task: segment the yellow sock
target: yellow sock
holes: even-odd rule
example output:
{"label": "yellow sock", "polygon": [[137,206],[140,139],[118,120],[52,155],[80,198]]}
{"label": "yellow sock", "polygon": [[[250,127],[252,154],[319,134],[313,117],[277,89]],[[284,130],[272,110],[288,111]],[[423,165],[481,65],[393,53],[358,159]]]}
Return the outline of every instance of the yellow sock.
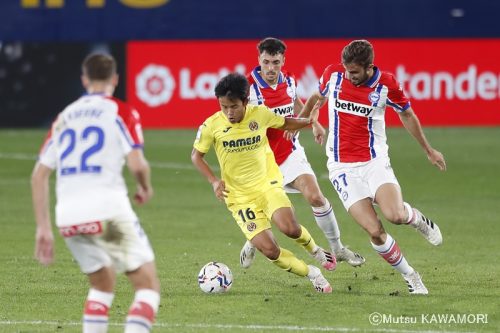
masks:
{"label": "yellow sock", "polygon": [[306,228],[301,225],[301,234],[299,238],[298,238],[294,240],[311,254],[316,247],[316,244],[314,240]]}
{"label": "yellow sock", "polygon": [[302,277],[306,276],[309,272],[309,268],[303,261],[299,259],[291,252],[283,248],[280,248],[280,253],[279,257],[275,260],[271,260],[275,265],[287,271]]}

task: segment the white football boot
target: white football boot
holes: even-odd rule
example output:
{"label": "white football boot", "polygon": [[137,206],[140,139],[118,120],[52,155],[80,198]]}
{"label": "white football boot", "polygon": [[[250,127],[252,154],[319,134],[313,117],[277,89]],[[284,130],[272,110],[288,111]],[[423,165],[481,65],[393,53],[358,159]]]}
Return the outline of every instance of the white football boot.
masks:
{"label": "white football boot", "polygon": [[337,262],[341,262],[343,261],[354,267],[356,267],[361,266],[364,262],[365,264],[365,258],[359,254],[350,250],[351,249],[349,249],[345,247],[340,250],[336,252],[334,252],[334,254],[337,260]]}
{"label": "white football boot", "polygon": [[422,234],[424,238],[428,240],[431,244],[437,246],[441,244],[443,240],[442,235],[438,226],[438,225],[426,217],[418,210],[414,208],[414,214],[416,214],[415,218],[415,222],[409,224],[412,226]]}
{"label": "white football boot", "polygon": [[423,283],[421,278],[418,272],[414,271],[413,273],[407,274],[402,274],[403,277],[407,283],[410,295],[411,294],[420,294],[425,295],[429,294],[427,289]]}
{"label": "white football boot", "polygon": [[321,293],[331,293],[333,289],[332,288],[328,281],[325,279],[321,273],[320,269],[312,265],[308,265],[309,269],[309,272],[307,276],[312,283],[316,291],[320,292]]}
{"label": "white football boot", "polygon": [[315,250],[311,254],[311,256],[319,262],[323,268],[329,271],[331,271],[335,270],[337,263],[335,256],[331,253],[325,250],[318,246],[317,246]]}
{"label": "white football boot", "polygon": [[256,249],[252,244],[251,242],[247,240],[240,252],[240,265],[245,269],[250,267],[253,262],[255,258],[255,255]]}

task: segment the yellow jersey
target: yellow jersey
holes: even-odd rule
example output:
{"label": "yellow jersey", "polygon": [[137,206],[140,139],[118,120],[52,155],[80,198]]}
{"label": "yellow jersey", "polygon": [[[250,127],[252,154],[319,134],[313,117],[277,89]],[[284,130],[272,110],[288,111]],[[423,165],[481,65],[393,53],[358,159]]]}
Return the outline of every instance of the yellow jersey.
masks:
{"label": "yellow jersey", "polygon": [[200,127],[193,147],[203,153],[207,153],[213,144],[221,170],[221,179],[225,181],[226,188],[229,192],[226,202],[239,201],[244,198],[251,198],[258,195],[270,187],[282,186],[282,176],[276,163],[269,146],[266,134],[268,128],[279,128],[283,126],[286,118],[276,115],[265,106],[259,106],[248,104],[243,119],[238,123],[232,124],[222,111],[217,112],[207,119]]}

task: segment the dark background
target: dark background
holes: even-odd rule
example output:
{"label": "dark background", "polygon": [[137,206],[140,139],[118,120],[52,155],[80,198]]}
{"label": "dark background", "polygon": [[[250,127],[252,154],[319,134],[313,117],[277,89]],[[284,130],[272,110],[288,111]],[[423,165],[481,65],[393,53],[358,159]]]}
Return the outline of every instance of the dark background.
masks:
{"label": "dark background", "polygon": [[[109,50],[117,59],[122,79],[115,96],[125,99],[125,43],[130,40],[157,40],[258,39],[269,36],[281,38],[398,38],[473,38],[500,37],[500,27],[497,16],[500,11],[500,0],[419,0],[407,1],[393,0],[363,1],[343,0],[292,0],[288,1],[268,0],[239,1],[227,0],[198,1],[194,0],[171,0],[158,8],[142,9],[128,7],[118,0],[107,0],[102,8],[86,8],[86,0],[66,0],[62,8],[47,8],[44,0],[40,0],[37,8],[23,8],[21,0],[0,2],[0,127],[24,127],[47,126],[55,115],[65,106],[83,93],[80,81],[80,65],[86,54],[95,50]],[[395,50],[395,52],[418,52],[418,50]],[[450,57],[454,55],[444,54],[435,56]]]}
{"label": "dark background", "polygon": [[86,8],[86,0],[66,0],[63,7],[58,9],[46,8],[44,0],[39,0],[40,7],[29,9],[21,7],[21,0],[2,1],[0,8],[0,40],[73,41],[124,41],[133,39],[238,39],[259,38],[271,35],[287,38],[414,37],[500,37],[498,18],[500,4],[498,0],[283,0],[259,0],[245,1],[223,0],[171,0],[159,7],[148,9],[129,8],[119,0],[106,0],[103,8]]}
{"label": "dark background", "polygon": [[[123,43],[96,44],[90,43],[61,43],[21,42],[8,42],[3,44],[0,50],[0,127],[34,127],[39,126],[48,127],[55,116],[67,105],[83,94],[84,90],[80,82],[81,64],[87,54],[97,50],[104,50],[110,52],[117,60],[119,73],[124,74],[125,55]],[[125,95],[125,80],[118,86],[115,96],[123,99]],[[126,79],[121,75],[120,80]]]}

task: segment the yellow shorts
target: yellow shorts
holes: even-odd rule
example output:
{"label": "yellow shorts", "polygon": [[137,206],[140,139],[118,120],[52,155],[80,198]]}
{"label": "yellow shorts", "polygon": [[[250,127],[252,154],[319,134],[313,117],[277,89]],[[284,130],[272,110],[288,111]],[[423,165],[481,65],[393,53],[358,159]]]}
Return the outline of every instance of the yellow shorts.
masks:
{"label": "yellow shorts", "polygon": [[277,209],[285,207],[292,207],[291,202],[282,187],[273,187],[253,199],[249,199],[248,202],[229,203],[227,207],[231,212],[235,220],[238,224],[247,239],[251,240],[254,236],[263,231],[272,227],[270,223],[272,215]]}

